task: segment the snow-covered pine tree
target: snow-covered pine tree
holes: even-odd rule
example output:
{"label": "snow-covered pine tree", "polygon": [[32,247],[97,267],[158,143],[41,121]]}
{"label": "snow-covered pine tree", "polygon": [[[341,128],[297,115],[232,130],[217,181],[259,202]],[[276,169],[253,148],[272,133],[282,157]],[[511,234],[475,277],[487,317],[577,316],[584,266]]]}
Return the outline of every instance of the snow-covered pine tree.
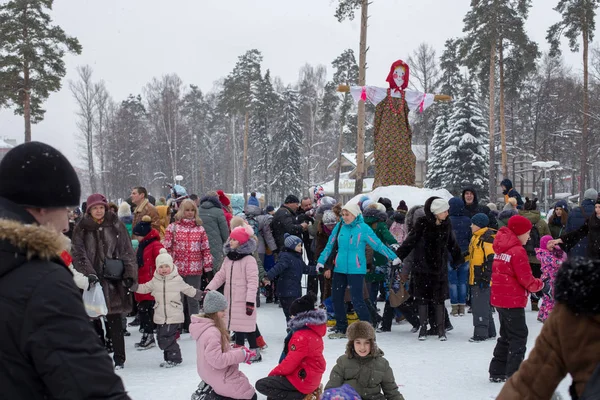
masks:
{"label": "snow-covered pine tree", "polygon": [[462,85],[460,96],[454,105],[454,111],[449,121],[449,135],[446,147],[442,154],[443,186],[453,194],[459,194],[466,185],[472,186],[481,194],[488,193],[488,184],[489,158],[488,151],[489,141],[487,127],[484,121],[480,107],[477,100],[474,87],[469,81],[465,80]]}
{"label": "snow-covered pine tree", "polygon": [[273,140],[273,144],[272,148],[274,152],[272,165],[273,179],[271,184],[273,196],[273,200],[283,200],[287,194],[294,194],[298,195],[302,192],[301,183],[301,170],[302,128],[299,118],[299,96],[297,91],[288,86],[282,96],[282,101],[281,116]]}
{"label": "snow-covered pine tree", "polygon": [[439,115],[436,120],[434,131],[429,150],[429,158],[427,162],[427,176],[424,185],[427,188],[437,189],[443,187],[443,182],[448,180],[444,175],[448,172],[444,166],[444,159],[443,154],[447,146],[450,134],[449,127],[449,121],[452,115],[453,109],[452,104],[441,104],[438,109]]}

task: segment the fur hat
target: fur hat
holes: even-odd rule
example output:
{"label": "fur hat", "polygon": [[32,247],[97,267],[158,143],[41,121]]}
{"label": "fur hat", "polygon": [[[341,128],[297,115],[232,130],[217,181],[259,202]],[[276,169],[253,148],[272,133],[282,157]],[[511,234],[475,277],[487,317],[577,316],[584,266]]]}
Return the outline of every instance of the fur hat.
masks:
{"label": "fur hat", "polygon": [[489,219],[487,215],[482,213],[476,213],[471,219],[472,224],[480,228],[483,228],[488,227],[489,223]]}
{"label": "fur hat", "polygon": [[284,243],[285,247],[291,250],[295,250],[295,249],[298,245],[303,243],[302,239],[296,236],[285,233],[284,236]]}
{"label": "fur hat", "polygon": [[219,199],[219,200],[223,206],[227,206],[226,207],[230,205],[230,201],[229,199],[222,190],[217,190],[217,192],[216,192]]}
{"label": "fur hat", "polygon": [[595,189],[591,188],[588,188],[584,193],[584,199],[587,199],[596,201],[598,197],[598,193]]}
{"label": "fur hat", "polygon": [[519,215],[515,215],[508,220],[508,227],[515,235],[519,236],[528,232],[532,229],[532,223],[526,217]]}
{"label": "fur hat", "polygon": [[221,311],[227,310],[228,304],[226,298],[219,292],[215,290],[210,290],[205,296],[203,302],[203,309],[204,313],[209,314],[215,313]]}
{"label": "fur hat", "polygon": [[71,164],[63,154],[49,145],[39,142],[29,142],[17,146],[8,151],[0,163],[0,196],[20,205],[43,208],[54,208],[75,206],[79,204],[81,192],[81,188],[78,176]]}
{"label": "fur hat", "polygon": [[92,208],[97,205],[103,205],[108,212],[108,204],[107,200],[104,195],[100,194],[91,194],[87,199],[87,207],[86,209],[87,213],[90,213]]}
{"label": "fur hat", "polygon": [[314,293],[310,292],[305,295],[299,298],[292,302],[289,309],[289,314],[292,316],[296,316],[301,313],[314,310],[315,308],[315,304],[317,299]]}
{"label": "fur hat", "polygon": [[450,207],[448,201],[440,198],[435,198],[431,203],[430,209],[433,214],[436,215],[444,212],[449,210]]}
{"label": "fur hat", "polygon": [[142,221],[138,222],[135,226],[132,231],[133,234],[137,236],[144,237],[148,235],[151,232],[152,228],[151,222],[152,222],[151,218],[149,215],[145,215],[142,219]]}
{"label": "fur hat", "polygon": [[535,199],[531,200],[527,197],[526,196],[526,200],[522,209],[531,211],[533,210],[537,210],[537,206],[538,198],[533,198]]}
{"label": "fur hat", "polygon": [[126,202],[122,202],[119,207],[118,212],[118,217],[120,218],[127,217],[132,215],[131,210],[131,206]]}
{"label": "fur hat", "polygon": [[169,265],[172,269],[174,266],[173,259],[166,249],[162,248],[159,253],[159,254],[156,259],[155,264],[157,268],[161,266],[162,265]]}
{"label": "fur hat", "polygon": [[331,210],[326,210],[323,215],[322,221],[324,225],[334,225],[338,222],[336,214]]}
{"label": "fur hat", "polygon": [[389,198],[381,197],[378,199],[378,203],[383,205],[385,208],[387,212],[387,210],[391,210],[393,209],[391,200]]}
{"label": "fur hat", "polygon": [[[347,203],[342,209],[347,211],[356,217],[360,215],[361,215],[361,211],[360,207],[356,204],[352,203]],[[366,202],[363,202],[363,206],[364,206]]]}
{"label": "fur hat", "polygon": [[600,260],[581,257],[573,257],[563,263],[558,271],[554,285],[554,296],[555,300],[567,306],[574,314],[582,314],[588,316],[597,316],[600,312]]}
{"label": "fur hat", "polygon": [[244,225],[246,226],[241,226],[234,229],[232,231],[230,235],[230,239],[232,239],[236,240],[241,244],[243,244],[247,242],[254,234],[253,228],[248,225]]}
{"label": "fur hat", "polygon": [[376,344],[376,340],[375,331],[372,325],[365,321],[358,321],[349,325],[346,332],[348,340],[346,351],[346,353],[351,359],[354,355],[354,341],[358,339],[366,339],[370,341],[371,345],[371,355],[375,353],[377,349]]}
{"label": "fur hat", "polygon": [[403,200],[401,200],[397,208],[398,211],[403,211],[408,212],[408,208],[406,202]]}
{"label": "fur hat", "polygon": [[369,204],[368,208],[375,209],[381,212],[386,213],[387,210],[386,209],[385,205],[379,202],[377,203],[373,203]]}

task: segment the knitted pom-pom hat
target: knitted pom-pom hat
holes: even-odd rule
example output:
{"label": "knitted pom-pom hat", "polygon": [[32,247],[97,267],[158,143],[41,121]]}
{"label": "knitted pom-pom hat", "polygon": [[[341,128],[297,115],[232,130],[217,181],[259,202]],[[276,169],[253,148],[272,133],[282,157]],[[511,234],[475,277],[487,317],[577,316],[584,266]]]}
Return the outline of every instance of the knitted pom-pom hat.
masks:
{"label": "knitted pom-pom hat", "polygon": [[241,226],[234,229],[232,231],[229,238],[237,241],[241,244],[247,243],[251,236],[255,235],[254,234],[253,228],[248,225],[244,225],[246,226]]}

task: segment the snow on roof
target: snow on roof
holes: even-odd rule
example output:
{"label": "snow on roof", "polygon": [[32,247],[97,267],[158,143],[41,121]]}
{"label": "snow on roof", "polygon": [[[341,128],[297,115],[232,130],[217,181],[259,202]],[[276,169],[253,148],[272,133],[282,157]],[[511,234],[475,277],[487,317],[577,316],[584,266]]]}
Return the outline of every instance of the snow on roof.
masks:
{"label": "snow on roof", "polygon": [[360,198],[364,195],[367,195],[372,200],[376,201],[381,197],[389,198],[392,202],[392,206],[396,208],[401,200],[404,200],[409,208],[416,205],[424,205],[427,199],[433,196],[437,196],[444,199],[448,200],[453,197],[450,192],[445,189],[429,189],[403,185],[401,186],[383,186],[377,188],[371,192],[356,196],[349,201],[352,203],[358,203]]}
{"label": "snow on roof", "polygon": [[14,147],[14,146],[8,143],[2,139],[0,137],[0,149],[10,149]]}
{"label": "snow on roof", "polygon": [[[355,180],[348,177],[348,173],[340,173],[340,177],[339,194],[354,194]],[[321,185],[323,188],[326,195],[332,195],[335,193],[334,188],[335,180],[331,180]],[[363,183],[363,193],[371,191],[374,179],[372,178],[364,178]]]}
{"label": "snow on roof", "polygon": [[549,169],[557,166],[561,164],[560,163],[556,161],[537,161],[532,163],[532,166],[544,169]]}
{"label": "snow on roof", "polygon": [[[357,163],[357,153],[342,153],[342,165],[347,164],[345,165],[356,167]],[[329,164],[327,168],[329,169],[335,166],[335,164],[337,160],[337,158],[336,158]],[[365,159],[369,158],[370,156],[373,152],[366,152],[365,155]]]}

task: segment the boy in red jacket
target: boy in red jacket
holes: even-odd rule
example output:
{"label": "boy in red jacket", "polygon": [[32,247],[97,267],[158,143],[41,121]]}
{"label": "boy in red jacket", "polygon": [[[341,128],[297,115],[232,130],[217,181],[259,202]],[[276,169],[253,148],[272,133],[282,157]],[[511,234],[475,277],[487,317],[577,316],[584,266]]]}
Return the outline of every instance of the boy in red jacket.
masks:
{"label": "boy in red jacket", "polygon": [[533,276],[526,251],[523,246],[527,243],[532,227],[531,222],[525,217],[518,215],[510,218],[506,227],[502,227],[498,232],[493,243],[493,249],[495,253],[492,269],[491,286],[491,304],[498,309],[500,324],[500,333],[489,368],[490,382],[503,382],[517,371],[525,355],[528,332],[525,316],[525,308],[527,304],[529,293],[533,293],[543,290],[549,293],[550,286]]}
{"label": "boy in red jacket", "polygon": [[256,390],[270,398],[281,400],[319,400],[322,390],[321,380],[327,366],[323,355],[324,345],[322,339],[326,332],[327,315],[324,310],[315,309],[316,296],[310,291],[308,294],[294,301],[290,307],[291,320],[287,323],[290,330],[285,340],[284,347],[278,366],[273,369],[266,378],[261,379],[256,382]]}

